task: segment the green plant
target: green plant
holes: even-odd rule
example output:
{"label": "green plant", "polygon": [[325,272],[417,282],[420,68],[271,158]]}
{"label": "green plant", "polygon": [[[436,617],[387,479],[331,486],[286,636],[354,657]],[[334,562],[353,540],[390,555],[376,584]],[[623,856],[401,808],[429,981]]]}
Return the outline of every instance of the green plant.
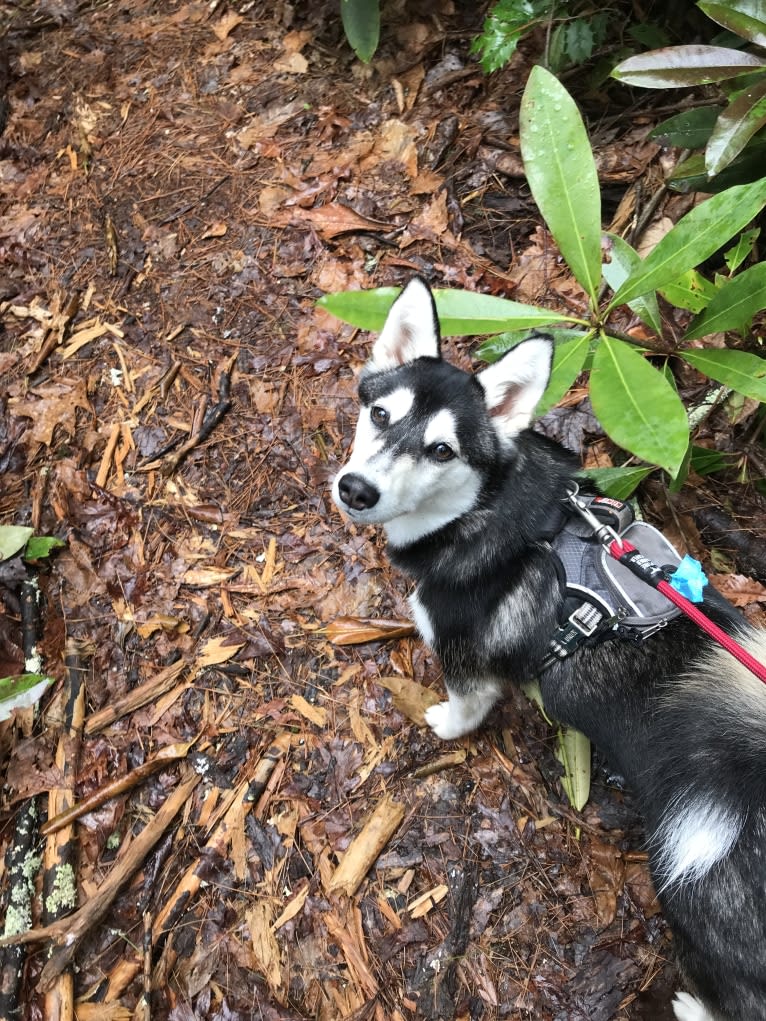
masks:
{"label": "green plant", "polygon": [[[618,38],[617,27],[623,25],[624,17],[618,7],[596,8],[586,0],[497,0],[488,13],[481,33],[472,44],[472,52],[478,55],[484,72],[490,73],[504,66],[514,54],[520,41],[538,27],[546,30],[543,62],[551,71],[558,72],[568,67],[585,63],[604,45],[609,37]],[[629,26],[628,34],[645,45],[664,45],[667,39],[659,27],[644,24]]]}
{"label": "green plant", "polygon": [[[34,530],[26,526],[7,526],[0,526],[0,561],[8,561],[15,557],[31,563],[38,563],[48,557],[55,549],[65,545],[60,539],[48,536],[34,536]],[[30,671],[14,676],[0,677],[0,722],[8,719],[14,709],[29,707],[37,703],[52,682],[50,677],[35,671]]]}
{"label": "green plant", "polygon": [[341,18],[347,40],[359,59],[366,63],[371,60],[378,47],[380,28],[380,15],[379,0],[340,0]]}
{"label": "green plant", "polygon": [[[494,335],[479,348],[479,356],[492,361],[520,339],[523,331],[545,325],[556,338],[553,375],[540,410],[555,404],[583,371],[589,372],[590,398],[605,431],[618,445],[645,463],[617,469],[599,480],[614,495],[626,496],[655,465],[679,481],[687,470],[691,430],[687,414],[666,365],[671,358],[680,359],[725,387],[762,402],[766,401],[766,360],[743,350],[678,346],[664,339],[657,295],[696,312],[685,339],[699,338],[711,332],[742,329],[757,311],[766,307],[766,264],[758,263],[739,273],[709,281],[695,269],[731,238],[740,237],[727,255],[735,269],[743,264],[752,245],[752,234],[738,236],[766,204],[766,180],[733,187],[702,202],[680,220],[644,260],[621,237],[607,236],[611,259],[602,264],[601,200],[595,164],[583,122],[571,97],[555,77],[538,65],[532,71],[521,103],[520,134],[526,173],[534,199],[569,268],[589,299],[581,314],[561,313],[492,296],[457,290],[436,290],[436,301],[445,335]],[[362,328],[380,330],[397,289],[371,290],[324,295],[319,304],[340,318]],[[658,337],[637,345],[614,326],[614,312],[625,303]]]}
{"label": "green plant", "polygon": [[766,56],[740,48],[749,43],[758,48],[766,48],[766,8],[761,0],[699,0],[697,6],[714,21],[739,38],[738,47],[690,44],[649,51],[623,60],[612,72],[613,77],[627,84],[660,89],[719,84],[723,95],[709,105],[681,112],[655,128],[651,135],[664,144],[704,151],[683,161],[672,174],[669,183],[678,190],[697,190],[714,191],[762,178],[766,165],[766,83]]}

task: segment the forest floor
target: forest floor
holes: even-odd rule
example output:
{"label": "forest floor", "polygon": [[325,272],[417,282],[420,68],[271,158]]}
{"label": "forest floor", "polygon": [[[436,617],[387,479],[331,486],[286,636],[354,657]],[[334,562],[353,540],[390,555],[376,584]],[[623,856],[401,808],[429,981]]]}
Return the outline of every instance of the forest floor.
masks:
{"label": "forest floor", "polygon": [[[2,850],[13,844],[20,814],[32,801],[48,816],[72,795],[114,794],[46,842],[74,857],[78,913],[57,921],[38,885],[34,923],[54,938],[28,943],[17,990],[22,1018],[55,1017],[71,993],[78,1019],[148,1018],[193,1019],[533,1019],[537,1021],[665,1021],[675,981],[670,942],[646,870],[641,826],[629,799],[596,758],[591,799],[581,814],[569,808],[560,786],[554,731],[520,693],[500,707],[479,734],[445,745],[423,726],[422,711],[442,690],[438,666],[405,624],[407,585],[388,567],[380,535],[344,524],[329,497],[329,483],[348,451],[355,414],[354,380],[370,340],[314,307],[323,292],[401,283],[417,271],[438,285],[475,289],[559,308],[579,307],[582,297],[544,232],[524,181],[518,146],[518,103],[536,50],[530,43],[503,72],[486,78],[467,51],[483,20],[481,6],[423,3],[385,25],[380,53],[369,68],[352,58],[333,4],[51,0],[27,7],[0,2],[8,33],[7,121],[0,142],[0,518],[67,541],[49,568],[40,569],[42,662],[56,682],[41,706],[0,725]],[[707,510],[745,530],[762,522],[759,495],[732,479],[696,480],[677,498],[656,483],[643,492],[645,513],[698,557],[753,619],[762,619],[758,564],[730,556],[697,529]],[[661,183],[667,154],[646,140],[657,96],[615,98],[590,88],[583,98],[605,196],[605,223],[622,229]],[[552,421],[588,464],[608,465],[613,452],[577,389]],[[0,575],[0,677],[23,671],[19,576]],[[721,412],[705,424],[710,444],[736,449],[737,427]],[[660,204],[653,225],[675,221],[693,199],[669,195]],[[72,691],[84,681],[84,732],[72,720]],[[468,363],[470,344],[449,342],[450,356]],[[7,905],[12,883],[7,861],[0,877]],[[20,962],[6,958],[3,983]]]}

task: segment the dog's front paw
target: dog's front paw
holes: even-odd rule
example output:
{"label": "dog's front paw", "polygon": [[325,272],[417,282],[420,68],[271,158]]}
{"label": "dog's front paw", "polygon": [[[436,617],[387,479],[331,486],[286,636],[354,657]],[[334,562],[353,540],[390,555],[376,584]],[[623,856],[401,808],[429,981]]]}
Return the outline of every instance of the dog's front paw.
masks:
{"label": "dog's front paw", "polygon": [[456,719],[450,703],[446,701],[429,706],[424,713],[426,722],[436,735],[444,740],[450,740],[461,736],[468,731],[461,719]]}
{"label": "dog's front paw", "polygon": [[714,1021],[713,1017],[705,1008],[702,1003],[689,993],[683,992],[677,992],[672,1004],[674,1015],[678,1021]]}

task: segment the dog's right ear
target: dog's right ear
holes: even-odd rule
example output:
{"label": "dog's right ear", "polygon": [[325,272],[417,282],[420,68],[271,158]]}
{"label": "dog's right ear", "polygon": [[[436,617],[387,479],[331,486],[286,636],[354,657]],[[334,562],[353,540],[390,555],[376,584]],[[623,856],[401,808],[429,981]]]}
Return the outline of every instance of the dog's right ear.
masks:
{"label": "dog's right ear", "polygon": [[373,347],[369,368],[376,371],[382,371],[404,365],[420,357],[440,358],[440,334],[435,302],[428,284],[421,277],[413,277],[393,303],[381,333]]}

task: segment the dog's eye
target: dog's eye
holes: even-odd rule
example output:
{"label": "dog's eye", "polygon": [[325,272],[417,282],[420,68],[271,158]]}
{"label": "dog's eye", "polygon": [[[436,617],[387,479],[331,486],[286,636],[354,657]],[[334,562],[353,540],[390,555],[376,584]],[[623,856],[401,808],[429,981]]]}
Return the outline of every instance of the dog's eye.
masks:
{"label": "dog's eye", "polygon": [[373,406],[370,411],[371,420],[377,425],[382,426],[387,424],[389,420],[389,412],[381,406]]}
{"label": "dog's eye", "polygon": [[434,445],[430,448],[429,453],[433,460],[440,462],[446,462],[452,459],[456,456],[454,450],[446,443],[442,442]]}

